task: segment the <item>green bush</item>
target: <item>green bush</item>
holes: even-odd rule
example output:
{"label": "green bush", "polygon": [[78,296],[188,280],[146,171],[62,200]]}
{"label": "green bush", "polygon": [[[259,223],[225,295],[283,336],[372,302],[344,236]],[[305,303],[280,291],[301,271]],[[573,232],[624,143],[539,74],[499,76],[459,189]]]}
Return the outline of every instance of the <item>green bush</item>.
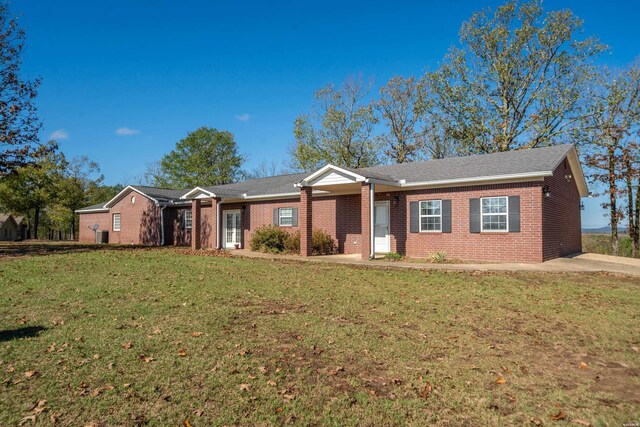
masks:
{"label": "green bush", "polygon": [[267,225],[256,229],[251,238],[250,243],[250,247],[252,251],[271,253],[280,253],[284,251],[286,242],[290,235],[288,232],[282,229],[271,225]]}
{"label": "green bush", "polygon": [[300,231],[296,231],[292,233],[289,233],[285,241],[284,248],[285,252],[293,254],[300,254]]}
{"label": "green bush", "polygon": [[323,230],[315,229],[312,234],[313,248],[313,255],[329,255],[337,253],[337,247],[334,241],[328,233]]}
{"label": "green bush", "polygon": [[446,259],[447,255],[445,251],[439,251],[437,252],[433,252],[429,254],[428,259],[430,262],[435,263],[442,263],[446,261]]}
{"label": "green bush", "polygon": [[[281,228],[270,225],[258,228],[251,237],[250,246],[252,251],[271,253],[283,253],[300,254],[300,231],[291,232],[291,233]],[[328,255],[337,253],[337,247],[334,241],[329,234],[322,230],[316,229],[312,233],[313,247],[313,255]]]}
{"label": "green bush", "polygon": [[402,260],[403,256],[402,254],[395,252],[391,253],[389,253],[385,254],[384,259],[386,261],[398,261]]}

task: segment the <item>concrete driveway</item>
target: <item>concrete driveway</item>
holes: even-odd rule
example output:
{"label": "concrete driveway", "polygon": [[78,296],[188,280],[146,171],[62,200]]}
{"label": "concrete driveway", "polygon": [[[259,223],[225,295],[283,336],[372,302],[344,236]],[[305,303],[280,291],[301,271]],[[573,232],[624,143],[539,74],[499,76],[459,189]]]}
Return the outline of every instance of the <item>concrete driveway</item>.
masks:
{"label": "concrete driveway", "polygon": [[423,263],[415,260],[391,262],[379,259],[374,261],[362,260],[358,254],[319,256],[305,258],[295,255],[278,255],[259,253],[246,250],[233,250],[233,255],[256,258],[285,259],[310,262],[319,262],[354,265],[415,269],[462,271],[523,271],[556,272],[560,273],[567,272],[604,272],[629,275],[640,277],[640,259],[627,258],[587,253],[563,258],[559,258],[542,263],[477,263],[445,264]]}

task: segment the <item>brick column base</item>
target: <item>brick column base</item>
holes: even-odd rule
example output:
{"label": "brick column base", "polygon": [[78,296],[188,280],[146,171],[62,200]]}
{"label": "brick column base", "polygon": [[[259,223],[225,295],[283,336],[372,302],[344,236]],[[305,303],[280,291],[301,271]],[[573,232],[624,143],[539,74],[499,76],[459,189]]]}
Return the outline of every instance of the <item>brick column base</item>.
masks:
{"label": "brick column base", "polygon": [[313,252],[312,231],[312,187],[302,187],[300,195],[299,221],[300,233],[300,255],[306,257],[311,256]]}
{"label": "brick column base", "polygon": [[191,245],[193,250],[201,249],[201,200],[196,199],[192,201],[192,217],[191,240]]}

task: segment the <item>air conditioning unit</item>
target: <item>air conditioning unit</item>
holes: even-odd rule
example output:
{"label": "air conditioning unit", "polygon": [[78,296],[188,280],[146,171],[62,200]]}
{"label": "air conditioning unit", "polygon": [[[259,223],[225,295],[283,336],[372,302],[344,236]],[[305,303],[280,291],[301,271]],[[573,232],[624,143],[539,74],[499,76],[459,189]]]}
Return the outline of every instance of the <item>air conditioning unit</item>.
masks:
{"label": "air conditioning unit", "polygon": [[108,242],[108,238],[109,232],[106,230],[97,230],[96,233],[96,243],[99,244],[107,244]]}

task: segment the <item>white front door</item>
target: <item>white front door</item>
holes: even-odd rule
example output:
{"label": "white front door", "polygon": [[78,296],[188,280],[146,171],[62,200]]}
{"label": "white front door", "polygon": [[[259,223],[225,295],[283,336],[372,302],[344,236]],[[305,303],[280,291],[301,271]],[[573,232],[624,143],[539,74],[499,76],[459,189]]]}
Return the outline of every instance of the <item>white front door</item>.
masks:
{"label": "white front door", "polygon": [[375,202],[374,217],[375,253],[389,253],[390,251],[389,206],[389,201],[382,201],[378,202]]}
{"label": "white front door", "polygon": [[235,248],[236,243],[241,246],[241,214],[240,210],[232,210],[223,212],[223,243],[224,248]]}

